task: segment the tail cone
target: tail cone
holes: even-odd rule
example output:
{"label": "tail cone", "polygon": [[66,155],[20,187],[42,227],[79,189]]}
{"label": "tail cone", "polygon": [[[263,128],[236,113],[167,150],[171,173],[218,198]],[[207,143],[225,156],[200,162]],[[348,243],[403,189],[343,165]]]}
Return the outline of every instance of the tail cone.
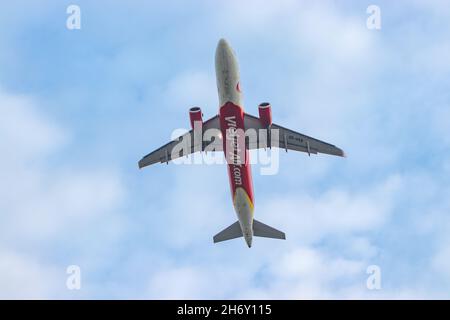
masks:
{"label": "tail cone", "polygon": [[252,244],[252,237],[246,237],[245,240],[249,248],[251,248]]}

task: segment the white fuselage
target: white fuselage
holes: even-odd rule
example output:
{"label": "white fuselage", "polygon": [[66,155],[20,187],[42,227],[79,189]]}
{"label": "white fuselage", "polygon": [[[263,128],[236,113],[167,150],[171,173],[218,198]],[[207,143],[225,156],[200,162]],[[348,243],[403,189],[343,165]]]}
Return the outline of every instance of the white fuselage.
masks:
{"label": "white fuselage", "polygon": [[[220,107],[219,112],[222,135],[224,138],[224,150],[227,161],[227,140],[231,132],[238,132],[237,129],[242,129],[241,134],[245,131],[243,107],[238,64],[234,52],[225,40],[221,39],[218,44],[216,51],[215,62],[217,83]],[[228,160],[228,170],[234,207],[239,221],[244,239],[249,247],[251,246],[253,234],[253,192],[250,163],[248,151],[244,143],[240,148],[244,148],[245,160],[241,163],[231,163]]]}

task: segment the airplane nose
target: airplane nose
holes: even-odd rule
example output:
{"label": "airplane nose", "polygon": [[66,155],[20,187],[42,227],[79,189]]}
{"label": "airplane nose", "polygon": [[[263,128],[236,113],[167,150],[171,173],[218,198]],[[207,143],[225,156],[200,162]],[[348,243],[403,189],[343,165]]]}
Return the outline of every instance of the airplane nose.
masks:
{"label": "airplane nose", "polygon": [[226,53],[228,54],[232,52],[231,48],[229,44],[226,40],[222,38],[222,39],[219,40],[217,47],[216,52],[221,52]]}
{"label": "airplane nose", "polygon": [[235,54],[227,41],[223,38],[218,41],[215,56],[215,61],[216,79],[219,96],[219,102],[221,106],[227,102],[230,101],[236,104],[241,104],[240,99],[240,92],[237,88],[239,81],[239,69]]}
{"label": "airplane nose", "polygon": [[218,43],[217,48],[218,49],[223,49],[229,47],[229,45],[227,41],[223,38],[221,38]]}

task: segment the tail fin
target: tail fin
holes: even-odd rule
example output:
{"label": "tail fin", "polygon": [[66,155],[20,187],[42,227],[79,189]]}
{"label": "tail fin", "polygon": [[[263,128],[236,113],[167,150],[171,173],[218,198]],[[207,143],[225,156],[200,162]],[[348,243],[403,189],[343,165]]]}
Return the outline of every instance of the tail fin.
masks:
{"label": "tail fin", "polygon": [[[256,220],[253,220],[253,234],[254,236],[270,238],[277,239],[286,239],[285,233],[278,230],[260,222]],[[242,232],[241,227],[238,221],[237,221],[231,225],[220,232],[213,237],[214,243],[225,241],[241,237],[243,236]]]}
{"label": "tail fin", "polygon": [[237,221],[231,225],[220,232],[213,237],[214,243],[220,242],[236,238],[241,237],[243,236],[242,231],[240,225],[238,221]]}
{"label": "tail fin", "polygon": [[270,238],[279,239],[281,239],[285,240],[286,238],[285,233],[282,232],[278,230],[260,222],[256,220],[253,220],[253,230],[254,236]]}

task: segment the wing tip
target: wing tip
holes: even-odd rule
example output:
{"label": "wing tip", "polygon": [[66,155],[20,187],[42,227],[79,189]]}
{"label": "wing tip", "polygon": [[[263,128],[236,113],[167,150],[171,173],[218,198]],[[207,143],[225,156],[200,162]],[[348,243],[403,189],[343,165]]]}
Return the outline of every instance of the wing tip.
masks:
{"label": "wing tip", "polygon": [[333,147],[336,149],[336,153],[335,151],[334,155],[339,156],[345,158],[347,158],[347,155],[345,151],[335,146]]}

